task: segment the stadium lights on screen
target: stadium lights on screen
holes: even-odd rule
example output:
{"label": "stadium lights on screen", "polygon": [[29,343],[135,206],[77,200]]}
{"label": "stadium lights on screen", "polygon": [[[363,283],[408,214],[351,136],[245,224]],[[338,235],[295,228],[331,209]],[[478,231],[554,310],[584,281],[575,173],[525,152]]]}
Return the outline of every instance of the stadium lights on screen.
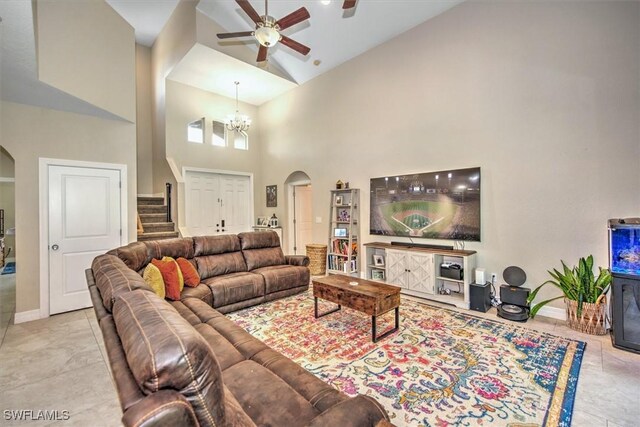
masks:
{"label": "stadium lights on screen", "polygon": [[391,179],[387,177],[373,178],[370,182],[370,234],[380,235],[453,240],[480,241],[480,168],[470,168],[457,170],[395,176]]}

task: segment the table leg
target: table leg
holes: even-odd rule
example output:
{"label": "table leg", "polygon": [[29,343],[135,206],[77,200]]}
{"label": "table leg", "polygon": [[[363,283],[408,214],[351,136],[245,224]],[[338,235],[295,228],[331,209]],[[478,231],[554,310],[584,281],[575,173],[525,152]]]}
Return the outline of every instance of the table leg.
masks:
{"label": "table leg", "polygon": [[318,298],[314,296],[314,315],[316,319],[338,311],[341,310],[341,305],[338,304],[337,308],[333,309],[321,314],[318,313]]}
{"label": "table leg", "polygon": [[375,343],[393,333],[399,330],[399,307],[395,307],[395,327],[389,330],[378,337],[376,335],[376,320],[377,316],[372,316],[372,341]]}

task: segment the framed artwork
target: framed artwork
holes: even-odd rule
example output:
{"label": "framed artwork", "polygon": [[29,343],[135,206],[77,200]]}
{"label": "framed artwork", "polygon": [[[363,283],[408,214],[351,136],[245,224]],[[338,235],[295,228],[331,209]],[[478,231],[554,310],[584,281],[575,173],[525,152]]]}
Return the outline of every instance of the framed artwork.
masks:
{"label": "framed artwork", "polygon": [[384,270],[374,269],[370,272],[372,273],[372,279],[379,280],[384,280],[385,278],[384,274]]}
{"label": "framed artwork", "polygon": [[343,204],[343,200],[342,196],[336,196],[335,200],[335,204],[338,206],[341,206]]}
{"label": "framed artwork", "polygon": [[347,230],[346,228],[335,228],[334,231],[334,237],[348,237]]}
{"label": "framed artwork", "polygon": [[264,226],[264,227],[268,226],[268,218],[266,217],[257,217],[257,226]]}
{"label": "framed artwork", "polygon": [[277,185],[268,185],[270,186],[266,186],[266,207],[277,207]]}
{"label": "framed artwork", "polygon": [[384,266],[384,257],[381,255],[373,255],[373,261],[375,266]]}

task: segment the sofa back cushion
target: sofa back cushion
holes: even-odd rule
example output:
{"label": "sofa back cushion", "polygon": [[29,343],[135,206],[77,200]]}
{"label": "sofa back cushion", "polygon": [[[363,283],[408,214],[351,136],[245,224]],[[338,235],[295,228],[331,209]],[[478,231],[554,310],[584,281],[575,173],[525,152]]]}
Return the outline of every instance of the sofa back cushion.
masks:
{"label": "sofa back cushion", "polygon": [[174,238],[165,240],[147,241],[144,242],[147,248],[147,252],[149,263],[151,259],[161,259],[164,257],[170,257],[175,259],[179,257],[190,259],[194,257],[194,253],[193,238]]}
{"label": "sofa back cushion", "polygon": [[194,242],[194,251],[198,273],[202,280],[212,277],[221,275],[247,271],[247,266],[240,250],[240,242],[237,235],[224,235],[220,236],[197,236],[193,238]]}
{"label": "sofa back cushion", "polygon": [[258,268],[276,265],[281,265],[285,264],[285,258],[281,248],[279,238],[276,232],[272,231],[262,231],[260,232],[254,232],[240,233],[238,236],[240,240],[242,252],[248,269],[250,271]]}
{"label": "sofa back cushion", "polygon": [[144,270],[145,267],[149,262],[147,246],[142,242],[133,242],[129,244],[112,250],[106,254],[114,255],[121,259],[125,264],[126,266],[135,271],[139,271]]}
{"label": "sofa back cushion", "polygon": [[202,336],[168,303],[151,292],[135,291],[118,296],[113,307],[113,317],[129,367],[140,389],[147,395],[166,389],[175,390],[182,394],[191,405],[201,426],[225,425],[225,398],[221,370],[212,350]]}
{"label": "sofa back cushion", "polygon": [[92,264],[92,269],[94,276],[96,285],[99,290],[105,308],[111,313],[113,303],[119,295],[139,289],[153,293],[153,291],[140,275],[127,266],[121,259],[113,255],[105,254],[95,258]]}

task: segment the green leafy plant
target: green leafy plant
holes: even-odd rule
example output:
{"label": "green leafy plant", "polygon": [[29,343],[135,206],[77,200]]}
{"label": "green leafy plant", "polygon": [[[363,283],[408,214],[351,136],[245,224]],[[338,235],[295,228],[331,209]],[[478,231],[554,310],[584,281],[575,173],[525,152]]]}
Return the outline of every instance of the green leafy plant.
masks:
{"label": "green leafy plant", "polygon": [[583,303],[597,303],[602,295],[606,294],[612,282],[612,277],[609,270],[599,267],[599,273],[597,279],[593,272],[593,255],[586,258],[580,258],[577,266],[570,268],[562,261],[563,272],[554,269],[549,272],[553,279],[548,280],[534,290],[530,295],[528,299],[528,303],[532,302],[541,288],[548,284],[553,284],[561,290],[564,295],[543,301],[535,305],[530,311],[530,316],[534,317],[541,308],[550,302],[562,298],[566,298],[578,302],[578,315],[581,315]]}

